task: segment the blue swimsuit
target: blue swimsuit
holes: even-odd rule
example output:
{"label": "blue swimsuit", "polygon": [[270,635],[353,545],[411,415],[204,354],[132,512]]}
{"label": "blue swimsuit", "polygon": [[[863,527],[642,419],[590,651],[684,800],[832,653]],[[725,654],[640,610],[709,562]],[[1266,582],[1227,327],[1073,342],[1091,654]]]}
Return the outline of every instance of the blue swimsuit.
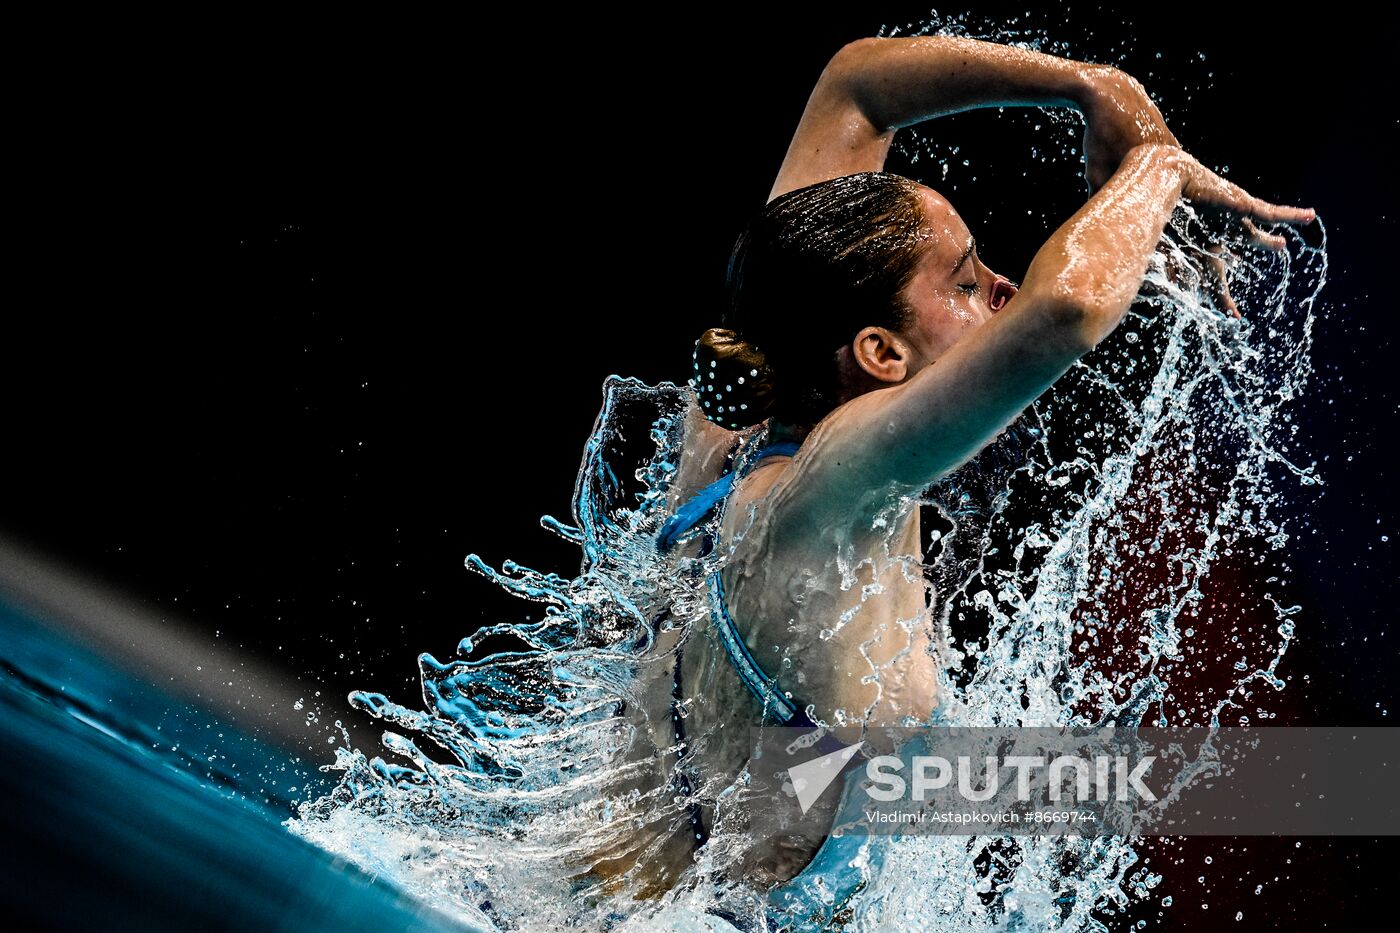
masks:
{"label": "blue swimsuit", "polygon": [[[770,890],[771,920],[782,930],[824,930],[833,913],[864,885],[860,870],[854,863],[869,840],[863,834],[828,835],[809,864],[796,877]],[[819,728],[806,713],[806,705],[778,690],[776,679],[768,676],[754,658],[727,609],[719,570],[707,579],[716,633],[743,683],[764,708],[765,718],[782,727]],[[660,529],[657,546],[664,552],[674,546],[680,537],[698,524],[727,497],[740,475],[732,471],[694,495]],[[678,651],[673,685],[673,718],[677,742],[685,748],[684,721],[679,708],[682,701],[681,658]],[[849,826],[858,799],[851,792],[857,769],[849,773],[837,819]],[[791,442],[771,445],[757,452],[747,465],[750,470],[766,456],[795,454],[800,444]],[[697,840],[701,845],[708,840],[698,803],[691,802],[689,818]],[[692,787],[682,768],[675,769],[675,790],[688,797]],[[815,752],[824,753],[842,747],[829,733],[813,747]],[[866,862],[877,867],[880,853],[877,846],[868,846]]]}
{"label": "blue swimsuit", "polygon": [[[766,675],[751,653],[727,610],[720,571],[710,574],[708,582],[718,637],[741,679],[773,719],[780,725],[798,727],[815,727],[801,706],[778,690],[774,679]],[[671,548],[683,534],[695,526],[726,498],[739,477],[736,472],[730,472],[696,494],[667,521],[659,533],[658,544],[663,551]],[[773,444],[759,451],[747,465],[750,470],[766,456],[795,454],[800,445],[794,442]]]}

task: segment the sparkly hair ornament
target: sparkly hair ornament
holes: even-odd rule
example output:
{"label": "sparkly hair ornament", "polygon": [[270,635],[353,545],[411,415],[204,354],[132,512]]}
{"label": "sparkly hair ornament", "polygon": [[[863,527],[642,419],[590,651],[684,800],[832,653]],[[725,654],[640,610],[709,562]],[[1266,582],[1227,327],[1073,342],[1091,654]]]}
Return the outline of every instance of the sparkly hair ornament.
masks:
{"label": "sparkly hair ornament", "polygon": [[761,350],[741,338],[735,330],[711,327],[700,337],[693,355],[694,371],[690,384],[695,388],[702,411],[708,419],[730,430],[742,430],[757,424],[767,418],[772,408],[774,389],[772,372]]}

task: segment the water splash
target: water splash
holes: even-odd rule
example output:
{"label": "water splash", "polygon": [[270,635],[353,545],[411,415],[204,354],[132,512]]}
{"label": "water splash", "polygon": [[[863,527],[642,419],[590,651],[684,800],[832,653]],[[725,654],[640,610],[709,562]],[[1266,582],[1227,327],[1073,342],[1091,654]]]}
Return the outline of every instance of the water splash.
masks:
{"label": "water splash", "polygon": [[[1296,442],[1290,405],[1308,387],[1312,334],[1327,273],[1326,237],[1313,246],[1289,228],[1287,252],[1254,251],[1235,241],[1230,286],[1245,317],[1225,318],[1206,297],[1199,252],[1218,237],[1187,205],[1177,212],[1149,270],[1141,301],[1113,333],[973,462],[926,491],[920,503],[932,542],[923,567],[932,592],[942,724],[964,726],[1080,724],[1244,725],[1274,718],[1285,656],[1301,622],[1289,596],[1283,550],[1296,531],[1275,515],[1282,495],[1323,482]],[[615,852],[621,866],[663,858],[664,829],[684,823],[686,802],[665,779],[676,757],[667,720],[673,648],[707,620],[702,580],[725,556],[666,558],[652,544],[668,507],[685,435],[689,388],[612,377],[579,473],[570,524],[546,517],[543,526],[581,547],[581,572],[571,579],[507,563],[498,570],[469,555],[467,566],[543,610],[535,620],[492,624],[463,640],[454,660],[419,657],[424,708],[412,709],[377,693],[355,692],[349,702],[385,722],[388,760],[346,746],[329,768],[343,775],[335,792],[304,804],[289,828],[476,924],[503,929],[652,929],[664,914],[677,928],[725,928],[707,909],[756,917],[759,894],[719,870],[745,841],[722,825],[669,890],[643,902],[632,898],[644,882],[624,871],[604,880],[585,871],[600,851]],[[1161,881],[1128,838],[888,837],[882,865],[847,911],[846,929],[1094,929],[1149,897]],[[739,783],[698,788],[711,801],[742,793]]]}

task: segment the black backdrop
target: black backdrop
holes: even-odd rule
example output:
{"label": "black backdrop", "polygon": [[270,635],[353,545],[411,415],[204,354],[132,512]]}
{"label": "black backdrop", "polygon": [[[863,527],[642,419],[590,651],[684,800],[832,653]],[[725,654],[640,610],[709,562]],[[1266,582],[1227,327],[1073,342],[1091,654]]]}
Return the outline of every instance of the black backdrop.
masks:
{"label": "black backdrop", "polygon": [[[763,203],[815,75],[842,41],[922,18],[920,7],[879,5],[814,20],[804,4],[652,14],[511,12],[472,23],[239,23],[176,45],[85,37],[46,79],[56,104],[39,107],[36,170],[19,184],[38,209],[13,222],[12,273],[21,285],[5,316],[3,387],[9,424],[0,530],[124,588],[160,612],[342,691],[361,686],[413,701],[418,651],[444,656],[482,621],[533,613],[462,567],[467,553],[573,575],[578,552],[538,527],[540,514],[567,516],[575,470],[608,374],[683,380],[694,335],[716,321],[725,256],[744,218]],[[1297,415],[1329,486],[1296,507],[1315,527],[1290,546],[1300,634],[1286,660],[1293,723],[1386,725],[1395,678],[1394,599],[1395,496],[1384,438],[1395,426],[1394,307],[1387,281],[1395,228],[1394,186],[1382,172],[1394,153],[1393,85],[1380,29],[1334,4],[1292,21],[1273,8],[1069,4],[1029,16],[1088,59],[1122,61],[1158,98],[1183,146],[1265,199],[1316,206],[1329,230],[1332,267],[1315,348],[1316,380]],[[1032,121],[987,110],[940,120],[935,134],[959,141],[976,168],[924,179],[952,197],[998,269],[1018,279],[1039,244],[1083,199],[1070,167],[1034,168]],[[1238,904],[1250,920],[1324,918],[1338,877],[1376,894],[1387,842],[1256,841],[1256,876],[1285,878],[1258,897],[1196,884],[1195,854],[1176,869],[1179,921],[1209,899],[1214,920]],[[976,6],[988,18],[1034,9],[1026,3]]]}

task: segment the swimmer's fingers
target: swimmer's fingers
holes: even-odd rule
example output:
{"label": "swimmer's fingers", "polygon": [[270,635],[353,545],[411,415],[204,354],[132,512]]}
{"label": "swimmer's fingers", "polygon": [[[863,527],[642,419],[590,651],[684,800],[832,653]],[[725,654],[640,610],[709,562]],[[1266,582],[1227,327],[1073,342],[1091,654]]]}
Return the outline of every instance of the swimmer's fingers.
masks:
{"label": "swimmer's fingers", "polygon": [[1239,186],[1216,174],[1188,155],[1184,164],[1185,178],[1183,196],[1202,205],[1225,210],[1238,216],[1246,222],[1246,229],[1252,240],[1270,248],[1282,248],[1287,241],[1281,236],[1260,231],[1256,223],[1285,223],[1301,225],[1312,222],[1316,215],[1314,209],[1273,204],[1253,196]]}
{"label": "swimmer's fingers", "polygon": [[1294,225],[1305,225],[1312,222],[1316,216],[1314,209],[1274,205],[1254,199],[1255,205],[1248,215],[1241,218],[1241,223],[1251,243],[1276,251],[1284,251],[1287,246],[1287,240],[1283,235],[1269,232],[1261,229],[1256,222],[1283,223]]}
{"label": "swimmer's fingers", "polygon": [[1248,218],[1259,221],[1273,223],[1286,223],[1296,225],[1304,225],[1312,222],[1316,216],[1315,209],[1272,204],[1257,198],[1250,198],[1251,203],[1247,212]]}
{"label": "swimmer's fingers", "polygon": [[1222,244],[1216,243],[1208,247],[1203,257],[1212,285],[1214,301],[1220,309],[1236,318],[1242,317],[1240,311],[1229,291],[1226,257],[1233,257]]}
{"label": "swimmer's fingers", "polygon": [[1270,233],[1259,228],[1251,218],[1246,217],[1241,219],[1241,224],[1251,243],[1273,250],[1285,250],[1287,243],[1286,238],[1281,235]]}

